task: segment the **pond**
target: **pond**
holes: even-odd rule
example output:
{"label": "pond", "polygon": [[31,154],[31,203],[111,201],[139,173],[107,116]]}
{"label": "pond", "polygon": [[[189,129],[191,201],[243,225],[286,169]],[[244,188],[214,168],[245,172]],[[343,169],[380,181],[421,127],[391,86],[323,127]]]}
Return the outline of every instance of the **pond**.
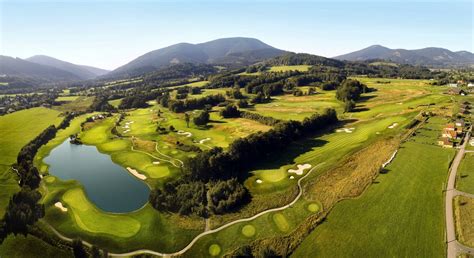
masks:
{"label": "pond", "polygon": [[95,146],[79,145],[74,145],[67,140],[51,151],[49,156],[44,159],[44,162],[49,165],[49,173],[63,180],[68,180],[73,179],[79,181],[84,187],[86,194],[91,202],[104,211],[118,213],[122,213],[134,211],[142,207],[148,200],[150,190],[146,183],[136,178],[123,168],[112,161],[110,156],[99,152]]}

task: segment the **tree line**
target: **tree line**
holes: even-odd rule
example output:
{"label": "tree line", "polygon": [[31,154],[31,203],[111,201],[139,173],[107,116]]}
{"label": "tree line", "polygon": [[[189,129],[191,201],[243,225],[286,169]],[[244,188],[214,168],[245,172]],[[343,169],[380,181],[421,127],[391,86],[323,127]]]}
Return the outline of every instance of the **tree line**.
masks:
{"label": "tree line", "polygon": [[337,116],[334,109],[328,109],[320,114],[315,114],[301,121],[291,121],[276,123],[274,128],[264,133],[255,133],[243,138],[238,139],[231,143],[227,150],[217,147],[199,153],[194,157],[187,160],[183,168],[184,175],[182,179],[166,183],[163,187],[152,191],[149,201],[155,209],[183,214],[196,214],[200,216],[208,216],[210,212],[216,214],[220,214],[237,209],[249,201],[251,197],[247,190],[242,183],[248,176],[248,172],[256,162],[269,157],[278,151],[284,149],[292,142],[320,131],[338,122]]}

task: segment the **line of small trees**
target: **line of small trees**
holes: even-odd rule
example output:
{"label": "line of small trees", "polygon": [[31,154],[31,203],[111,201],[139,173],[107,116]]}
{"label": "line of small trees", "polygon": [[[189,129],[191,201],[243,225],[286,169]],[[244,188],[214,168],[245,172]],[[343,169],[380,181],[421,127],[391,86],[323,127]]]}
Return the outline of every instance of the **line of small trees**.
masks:
{"label": "line of small trees", "polygon": [[315,114],[301,122],[297,121],[290,121],[277,123],[274,128],[264,133],[255,133],[243,138],[237,139],[229,146],[227,152],[220,148],[216,147],[208,151],[201,152],[195,157],[188,160],[183,169],[185,173],[195,180],[205,181],[214,180],[224,180],[232,178],[246,178],[247,174],[242,172],[248,170],[255,162],[272,154],[281,149],[285,148],[293,141],[326,128],[338,121],[335,109],[327,109],[321,114]]}

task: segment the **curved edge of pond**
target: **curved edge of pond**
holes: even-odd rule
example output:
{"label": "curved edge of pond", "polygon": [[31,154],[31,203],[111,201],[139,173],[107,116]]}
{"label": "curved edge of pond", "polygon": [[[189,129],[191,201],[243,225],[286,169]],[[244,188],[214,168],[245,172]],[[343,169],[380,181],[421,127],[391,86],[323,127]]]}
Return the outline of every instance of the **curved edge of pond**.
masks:
{"label": "curved edge of pond", "polygon": [[81,180],[76,178],[65,178],[51,171],[52,170],[52,166],[51,162],[47,162],[46,160],[54,155],[55,150],[61,146],[67,144],[71,146],[75,144],[70,143],[68,138],[60,144],[51,149],[48,154],[44,156],[40,161],[48,166],[46,171],[48,175],[53,176],[62,181],[75,181],[83,192],[85,197],[90,204],[99,211],[105,214],[122,215],[126,214],[130,214],[138,212],[146,207],[149,203],[149,196],[150,192],[153,188],[146,180],[142,180],[138,178],[125,168],[119,164],[115,162],[110,154],[102,151],[95,145],[87,144],[75,145],[76,146],[93,147],[96,152],[108,157],[107,158],[108,162],[120,168],[121,172],[129,177],[133,178],[133,181],[143,183],[147,189],[145,201],[143,203],[140,207],[135,208],[132,210],[119,211],[107,210],[100,206],[91,198],[90,194],[87,190],[87,188]]}

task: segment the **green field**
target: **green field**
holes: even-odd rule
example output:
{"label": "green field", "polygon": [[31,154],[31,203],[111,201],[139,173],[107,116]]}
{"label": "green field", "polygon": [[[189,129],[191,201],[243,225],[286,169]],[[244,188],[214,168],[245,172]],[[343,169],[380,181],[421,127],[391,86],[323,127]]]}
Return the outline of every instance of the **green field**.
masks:
{"label": "green field", "polygon": [[296,71],[304,72],[308,71],[311,66],[309,65],[294,65],[290,66],[273,66],[268,70],[271,72],[279,72]]}
{"label": "green field", "polygon": [[92,103],[95,97],[79,96],[77,98],[71,99],[71,97],[58,97],[61,98],[66,98],[70,99],[65,103],[59,106],[53,106],[52,108],[59,111],[63,112],[80,111],[85,111],[89,108]]}
{"label": "green field", "polygon": [[30,235],[26,237],[19,235],[16,236],[10,235],[5,240],[0,246],[0,257],[11,257],[34,258],[38,257],[59,258],[70,258],[74,257],[72,253],[55,247],[48,244],[42,240]]}
{"label": "green field", "polygon": [[11,195],[19,189],[16,176],[10,168],[10,166],[16,162],[17,155],[21,148],[34,138],[50,125],[59,124],[62,119],[57,111],[40,107],[20,111],[5,115],[0,117],[0,133],[0,187],[3,189],[0,192],[0,216],[3,216],[7,204]]}
{"label": "green field", "polygon": [[444,213],[443,190],[449,165],[454,155],[454,150],[445,149],[432,145],[418,143],[414,140],[403,144],[395,159],[387,168],[388,173],[379,175],[375,182],[360,198],[344,201],[336,205],[325,221],[312,232],[297,249],[294,253],[293,257],[306,257],[310,256],[327,257],[423,257],[445,257],[444,228]]}
{"label": "green field", "polygon": [[474,194],[474,153],[470,152],[467,153],[465,153],[465,155],[460,165],[457,175],[456,184],[456,188],[461,191],[469,193]]}
{"label": "green field", "polygon": [[80,96],[60,96],[56,98],[55,101],[59,101],[68,102],[77,100]]}

